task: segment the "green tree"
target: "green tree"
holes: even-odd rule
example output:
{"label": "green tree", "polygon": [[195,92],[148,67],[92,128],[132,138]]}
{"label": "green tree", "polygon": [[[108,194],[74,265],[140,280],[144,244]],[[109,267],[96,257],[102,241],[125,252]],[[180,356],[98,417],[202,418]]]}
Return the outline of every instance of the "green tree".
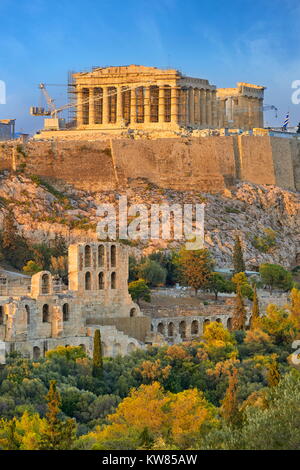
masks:
{"label": "green tree", "polygon": [[236,236],[233,251],[233,262],[234,272],[237,273],[244,272],[245,270],[245,263],[244,261],[242,247],[240,239],[238,236]]}
{"label": "green tree", "polygon": [[242,289],[238,286],[237,288],[236,301],[235,307],[232,319],[232,329],[233,331],[240,330],[244,330],[245,328],[246,316],[246,311],[244,303],[243,296],[241,290]]}
{"label": "green tree", "polygon": [[210,277],[208,284],[208,289],[215,294],[215,297],[216,301],[218,297],[218,293],[229,293],[234,291],[234,286],[232,282],[226,279],[220,274],[215,272]]}
{"label": "green tree", "polygon": [[42,450],[71,450],[73,443],[75,439],[76,427],[75,421],[72,418],[65,421],[61,421],[58,416],[60,412],[61,401],[60,394],[56,387],[56,381],[52,380],[50,383],[50,387],[47,395],[46,396],[48,410],[46,416],[46,420],[45,427],[42,434],[40,448]]}
{"label": "green tree", "polygon": [[5,217],[4,219],[2,237],[2,252],[5,259],[11,264],[18,269],[22,268],[28,260],[32,258],[32,254],[24,237],[20,236],[18,232],[13,213],[10,211]]}
{"label": "green tree", "polygon": [[102,346],[101,344],[101,334],[99,329],[96,329],[94,335],[93,359],[93,364],[92,375],[95,377],[102,378],[103,368]]}
{"label": "green tree", "polygon": [[138,270],[139,278],[144,279],[151,286],[156,286],[165,284],[167,272],[165,268],[163,268],[159,262],[149,259],[148,259],[139,266]]}
{"label": "green tree", "polygon": [[183,281],[190,287],[192,287],[195,291],[195,295],[197,295],[198,290],[202,288],[208,288],[210,279],[212,274],[214,263],[212,259],[211,255],[208,249],[203,248],[198,250],[187,250],[183,247],[179,252],[177,260]]}
{"label": "green tree", "polygon": [[236,287],[235,290],[237,293],[237,287],[239,287],[243,296],[248,298],[250,300],[254,299],[253,298],[253,290],[249,282],[245,273],[243,272],[239,272],[241,273],[236,273],[232,278],[232,280],[231,280]]}
{"label": "green tree", "polygon": [[176,251],[166,252],[161,250],[150,254],[148,259],[158,262],[162,267],[166,269],[166,285],[171,286],[175,285],[178,280],[178,267],[176,261]]}
{"label": "green tree", "polygon": [[35,261],[31,260],[26,263],[26,264],[23,268],[23,272],[28,275],[33,275],[37,273],[38,272],[43,270],[42,266],[38,265]]}
{"label": "green tree", "polygon": [[145,300],[143,301],[150,302],[151,301],[150,290],[145,280],[143,279],[139,279],[136,281],[130,282],[128,287],[129,293],[134,301],[136,301],[139,305],[140,301],[141,300]]}
{"label": "green tree", "polygon": [[260,265],[259,271],[261,276],[262,281],[269,289],[271,294],[273,290],[275,288],[285,290],[289,290],[293,287],[293,283],[292,274],[281,266],[276,264],[270,264],[267,263]]}

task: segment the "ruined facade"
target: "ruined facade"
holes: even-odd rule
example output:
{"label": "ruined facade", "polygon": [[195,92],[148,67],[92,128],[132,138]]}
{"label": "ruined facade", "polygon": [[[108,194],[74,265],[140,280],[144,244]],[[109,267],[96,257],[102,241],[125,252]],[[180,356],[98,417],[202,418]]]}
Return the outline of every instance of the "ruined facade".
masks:
{"label": "ruined facade", "polygon": [[150,320],[143,316],[137,304],[133,302],[128,292],[127,282],[128,276],[128,256],[126,247],[119,244],[95,242],[91,243],[78,243],[69,247],[69,287],[64,286],[60,280],[46,271],[42,271],[30,277],[15,274],[10,276],[3,272],[0,278],[0,362],[4,363],[6,352],[18,351],[27,357],[37,359],[47,351],[61,345],[81,346],[91,355],[93,348],[93,337],[95,329],[99,328],[101,333],[103,352],[105,356],[114,356],[118,354],[126,354],[137,348],[144,346],[146,337],[150,329]]}
{"label": "ruined facade", "polygon": [[176,130],[182,127],[190,127],[195,129],[233,127],[241,128],[245,130],[263,126],[263,101],[264,87],[239,82],[237,88],[219,89],[204,79],[185,76],[175,69],[159,69],[155,67],[148,67],[131,65],[100,68],[95,68],[90,72],[77,73],[73,74],[72,90],[76,97],[77,102],[76,111],[76,125],[79,130],[92,129],[116,131],[128,126],[135,129],[156,130]]}
{"label": "ruined facade", "polygon": [[15,119],[4,119],[0,120],[0,141],[11,140],[15,138]]}

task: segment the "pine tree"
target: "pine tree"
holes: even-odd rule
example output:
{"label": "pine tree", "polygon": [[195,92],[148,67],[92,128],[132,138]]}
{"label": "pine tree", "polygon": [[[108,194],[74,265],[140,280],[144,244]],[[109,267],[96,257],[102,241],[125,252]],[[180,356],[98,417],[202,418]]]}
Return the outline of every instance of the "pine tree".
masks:
{"label": "pine tree", "polygon": [[92,375],[99,378],[102,376],[103,368],[102,348],[101,341],[101,337],[100,330],[98,329],[96,330],[95,331],[94,338],[93,359],[93,364]]}
{"label": "pine tree", "polygon": [[253,292],[253,299],[252,310],[251,325],[251,329],[255,329],[257,325],[257,320],[259,317],[260,316],[258,298],[256,285],[254,285]]}
{"label": "pine tree", "polygon": [[236,302],[235,309],[233,314],[232,321],[232,329],[233,331],[238,330],[243,330],[245,329],[246,317],[246,311],[242,294],[240,286],[237,287]]}
{"label": "pine tree", "polygon": [[233,251],[233,262],[234,272],[237,273],[244,272],[245,270],[245,265],[243,257],[243,253],[240,238],[236,235]]}
{"label": "pine tree", "polygon": [[70,450],[75,439],[76,424],[72,418],[65,421],[61,421],[58,416],[60,412],[61,400],[60,394],[56,387],[56,381],[50,381],[50,387],[47,395],[46,396],[48,410],[46,416],[45,428],[41,438],[40,450]]}
{"label": "pine tree", "polygon": [[281,376],[279,371],[278,364],[276,360],[273,360],[269,366],[268,365],[267,378],[268,385],[269,387],[273,387],[277,386],[280,380]]}
{"label": "pine tree", "polygon": [[221,413],[227,424],[234,426],[241,424],[241,413],[239,410],[237,395],[238,377],[238,371],[235,367],[229,377],[229,382],[222,404],[221,409]]}

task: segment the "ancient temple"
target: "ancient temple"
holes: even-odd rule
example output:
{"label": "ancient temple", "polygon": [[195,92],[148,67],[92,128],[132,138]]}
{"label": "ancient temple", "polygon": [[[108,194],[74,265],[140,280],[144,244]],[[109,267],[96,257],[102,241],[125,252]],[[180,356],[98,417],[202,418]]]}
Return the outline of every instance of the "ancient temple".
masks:
{"label": "ancient temple", "polygon": [[189,77],[174,69],[160,69],[153,67],[130,65],[95,68],[91,71],[73,74],[72,90],[76,100],[76,129],[98,129],[115,131],[128,127],[135,129],[145,129],[176,130],[182,127],[189,127],[195,129],[234,127],[246,130],[263,126],[263,103],[264,87],[243,83],[238,83],[237,88],[218,88],[205,79]]}

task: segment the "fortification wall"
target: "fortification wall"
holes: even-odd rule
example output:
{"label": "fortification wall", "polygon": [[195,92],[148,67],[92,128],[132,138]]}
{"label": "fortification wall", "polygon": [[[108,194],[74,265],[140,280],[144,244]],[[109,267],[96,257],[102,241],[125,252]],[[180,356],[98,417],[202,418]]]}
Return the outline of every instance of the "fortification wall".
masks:
{"label": "fortification wall", "polygon": [[238,179],[255,183],[275,185],[291,190],[300,189],[300,140],[266,136],[245,136],[221,136],[182,138],[162,138],[153,140],[116,139],[97,141],[31,141],[23,145],[10,142],[0,144],[0,170],[7,169],[19,170],[36,175],[57,183],[68,183],[80,189],[95,191],[112,190],[130,185],[138,178],[144,178],[161,187],[183,190],[194,189],[205,192],[219,192],[232,184]]}

